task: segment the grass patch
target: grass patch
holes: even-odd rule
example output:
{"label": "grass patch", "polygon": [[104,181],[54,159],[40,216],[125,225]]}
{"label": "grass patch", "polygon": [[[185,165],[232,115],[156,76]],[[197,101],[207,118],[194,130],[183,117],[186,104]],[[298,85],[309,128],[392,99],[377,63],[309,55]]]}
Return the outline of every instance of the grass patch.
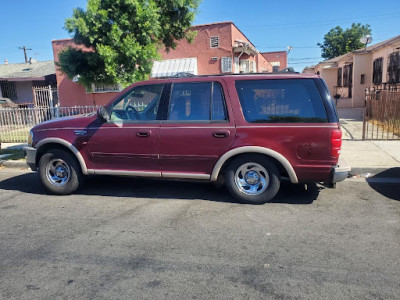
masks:
{"label": "grass patch", "polygon": [[13,143],[22,142],[26,143],[28,138],[29,132],[29,128],[25,129],[22,129],[10,131],[2,132],[0,130],[0,142],[4,142],[4,143],[8,142]]}
{"label": "grass patch", "polygon": [[2,160],[20,160],[25,159],[25,151],[22,149],[1,149],[0,151],[0,155],[6,154],[10,154],[10,155],[1,159]]}

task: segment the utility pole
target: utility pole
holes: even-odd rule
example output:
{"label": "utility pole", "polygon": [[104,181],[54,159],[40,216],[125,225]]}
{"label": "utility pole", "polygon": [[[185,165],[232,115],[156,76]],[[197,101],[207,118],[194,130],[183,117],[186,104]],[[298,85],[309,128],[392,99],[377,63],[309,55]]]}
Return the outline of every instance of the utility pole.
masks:
{"label": "utility pole", "polygon": [[22,46],[24,47],[19,47],[19,49],[24,50],[25,62],[26,63],[28,63],[27,52],[27,50],[33,50],[30,48],[26,48],[26,46]]}

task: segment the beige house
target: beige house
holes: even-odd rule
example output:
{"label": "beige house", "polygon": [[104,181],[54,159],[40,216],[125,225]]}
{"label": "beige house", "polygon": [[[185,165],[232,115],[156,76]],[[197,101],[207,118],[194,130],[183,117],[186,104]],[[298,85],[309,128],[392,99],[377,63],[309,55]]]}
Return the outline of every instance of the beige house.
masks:
{"label": "beige house", "polygon": [[369,87],[386,88],[389,86],[400,86],[400,35],[395,37],[368,47],[364,49],[361,49],[321,62],[315,66],[305,68],[302,73],[319,73],[323,77],[327,84],[332,96],[340,95],[340,99],[338,102],[338,107],[364,107],[365,103],[365,89]]}

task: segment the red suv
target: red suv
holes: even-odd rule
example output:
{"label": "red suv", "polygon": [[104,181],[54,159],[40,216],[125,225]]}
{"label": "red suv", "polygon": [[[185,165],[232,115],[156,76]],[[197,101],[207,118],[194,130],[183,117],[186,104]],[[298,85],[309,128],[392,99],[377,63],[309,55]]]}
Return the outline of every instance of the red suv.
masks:
{"label": "red suv", "polygon": [[78,189],[86,175],[99,174],[219,181],[223,179],[230,193],[241,202],[254,203],[264,203],[270,201],[278,192],[281,180],[288,178],[292,183],[307,182],[324,182],[332,185],[346,178],[350,168],[339,160],[341,144],[341,132],[335,108],[324,81],[317,75],[289,74],[265,74],[185,77],[151,80],[133,84],[95,113],[83,116],[64,118],[43,123],[33,128],[30,133],[30,144],[27,148],[27,161],[32,170],[38,170],[42,182],[51,193],[68,194]]}

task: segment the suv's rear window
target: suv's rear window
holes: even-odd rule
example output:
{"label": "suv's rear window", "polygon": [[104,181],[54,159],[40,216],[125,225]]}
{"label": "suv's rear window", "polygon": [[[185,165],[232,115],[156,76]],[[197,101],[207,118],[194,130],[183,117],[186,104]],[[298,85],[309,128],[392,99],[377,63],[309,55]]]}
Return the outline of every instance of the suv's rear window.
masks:
{"label": "suv's rear window", "polygon": [[236,81],[236,87],[244,116],[247,122],[254,123],[289,123],[294,122],[313,123],[328,122],[327,115],[319,92],[313,80],[311,79],[271,79],[269,80],[248,80]]}

